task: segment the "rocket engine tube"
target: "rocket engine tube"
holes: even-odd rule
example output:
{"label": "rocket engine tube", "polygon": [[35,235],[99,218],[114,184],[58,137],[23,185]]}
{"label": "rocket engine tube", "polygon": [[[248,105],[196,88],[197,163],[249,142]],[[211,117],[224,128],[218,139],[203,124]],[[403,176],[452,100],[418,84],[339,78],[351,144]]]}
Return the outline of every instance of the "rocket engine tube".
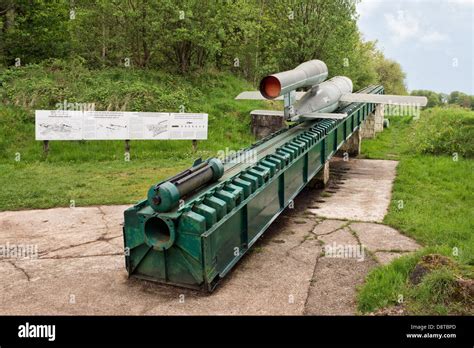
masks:
{"label": "rocket engine tube", "polygon": [[268,99],[272,99],[291,91],[301,87],[308,87],[313,86],[322,82],[328,77],[328,69],[325,63],[319,60],[310,60],[299,65],[294,69],[267,76],[261,80],[259,88],[261,94]]}
{"label": "rocket engine tube", "polygon": [[148,202],[155,211],[161,212],[165,212],[169,211],[178,205],[180,199],[195,190],[207,183],[216,181],[224,174],[224,168],[222,162],[216,158],[212,158],[207,161],[192,167],[182,172],[165,182],[152,186],[148,192]]}
{"label": "rocket engine tube", "polygon": [[336,76],[312,88],[312,90],[305,94],[295,105],[295,111],[298,116],[315,112],[328,113],[335,111],[339,106],[339,100],[343,94],[352,93],[353,85],[351,80],[344,76]]}

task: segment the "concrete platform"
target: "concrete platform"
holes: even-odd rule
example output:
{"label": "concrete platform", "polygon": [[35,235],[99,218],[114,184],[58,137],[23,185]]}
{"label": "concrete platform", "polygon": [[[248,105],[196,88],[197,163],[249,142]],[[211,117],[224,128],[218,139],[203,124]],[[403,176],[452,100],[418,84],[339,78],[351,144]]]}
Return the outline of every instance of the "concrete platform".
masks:
{"label": "concrete platform", "polygon": [[[273,224],[260,240],[225,279],[213,294],[209,294],[127,278],[124,264],[122,230],[123,212],[128,206],[109,206],[65,208],[11,212],[0,212],[0,246],[35,246],[37,251],[28,258],[0,257],[0,267],[3,277],[0,286],[0,314],[16,314],[37,315],[41,314],[88,315],[108,314],[113,315],[187,315],[225,314],[244,315],[248,314],[287,315],[316,314],[355,314],[356,286],[362,283],[368,271],[381,262],[386,262],[418,247],[416,243],[396,231],[379,224],[351,222],[357,217],[363,221],[380,220],[387,209],[396,162],[391,161],[352,160],[343,164],[345,180],[336,171],[332,183],[333,194],[329,199],[322,192],[310,189],[303,191],[295,201],[294,209],[288,209]],[[367,254],[344,257],[329,254],[327,246],[366,248],[376,254],[376,260]],[[383,234],[385,241],[378,243],[378,234]],[[332,212],[331,219],[324,218]],[[382,173],[390,178],[381,178]],[[363,176],[364,182],[357,180]],[[341,179],[344,185],[337,184]]]}
{"label": "concrete platform", "polygon": [[331,173],[335,180],[333,180],[332,187],[337,189],[337,195],[330,187],[325,191],[328,195],[323,198],[324,204],[310,211],[318,216],[330,219],[343,219],[361,221],[382,222],[387,212],[390,202],[393,181],[396,175],[396,171],[397,161],[379,160],[372,160],[358,159],[349,161],[345,161],[341,158],[334,158],[331,162]]}

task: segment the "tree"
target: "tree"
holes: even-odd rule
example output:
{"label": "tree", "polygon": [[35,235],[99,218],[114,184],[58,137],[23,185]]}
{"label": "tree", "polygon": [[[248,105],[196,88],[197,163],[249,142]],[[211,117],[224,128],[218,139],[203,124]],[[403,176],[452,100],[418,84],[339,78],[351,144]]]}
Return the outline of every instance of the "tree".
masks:
{"label": "tree", "polygon": [[355,91],[372,83],[383,83],[387,92],[406,94],[403,71],[397,63],[386,59],[376,48],[376,42],[364,42],[357,27],[356,0],[230,0],[226,1],[204,0],[163,0],[157,1],[135,0],[75,0],[71,2],[52,2],[44,0],[0,0],[0,21],[1,25],[0,56],[11,65],[15,57],[21,57],[23,63],[36,63],[48,58],[78,58],[90,67],[97,68],[122,65],[128,62],[132,67],[172,70],[184,74],[204,68],[216,68],[241,74],[255,83],[265,74],[291,69],[307,60],[318,59],[325,61],[331,76],[344,75],[352,79]]}
{"label": "tree", "polygon": [[407,91],[405,83],[406,74],[404,73],[399,63],[389,59],[385,58],[382,52],[376,52],[374,56],[374,60],[375,70],[378,76],[378,82],[384,85],[385,93],[390,94],[406,95]]}
{"label": "tree", "polygon": [[416,96],[425,96],[428,100],[427,107],[432,107],[439,106],[443,104],[443,102],[441,94],[428,90],[415,90],[411,92],[411,95]]}
{"label": "tree", "polygon": [[27,0],[7,1],[4,0],[0,2],[0,14],[3,24],[1,33],[2,39],[2,43],[1,48],[3,56],[3,60],[9,65],[14,64],[19,57],[21,64],[38,62],[47,58],[68,57],[71,48],[71,44],[68,31],[69,7],[66,2],[54,1],[52,2],[43,0],[31,1]]}

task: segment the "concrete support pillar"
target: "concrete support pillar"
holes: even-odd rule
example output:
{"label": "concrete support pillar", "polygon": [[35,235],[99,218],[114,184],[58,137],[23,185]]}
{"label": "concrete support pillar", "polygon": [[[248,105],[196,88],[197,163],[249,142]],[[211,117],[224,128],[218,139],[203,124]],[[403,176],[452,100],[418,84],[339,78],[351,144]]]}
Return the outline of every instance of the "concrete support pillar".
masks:
{"label": "concrete support pillar", "polygon": [[365,121],[361,125],[360,130],[361,128],[361,133],[362,139],[369,138],[375,138],[376,133],[383,131],[384,117],[384,104],[376,104],[375,111],[367,117]]}
{"label": "concrete support pillar", "polygon": [[381,132],[383,131],[384,125],[384,104],[377,104],[375,110],[375,131],[376,133]]}
{"label": "concrete support pillar", "polygon": [[361,125],[360,127],[361,135],[362,139],[370,138],[374,138],[376,134],[375,131],[375,114],[373,113],[369,115],[368,116]]}
{"label": "concrete support pillar", "polygon": [[351,157],[355,157],[359,155],[361,151],[361,144],[362,140],[361,133],[360,129],[356,129],[358,130],[354,131],[350,138],[342,145],[338,151],[337,155],[340,156],[344,157],[344,153],[346,153]]}
{"label": "concrete support pillar", "polygon": [[329,167],[329,161],[326,161],[322,168],[321,169],[311,180],[308,184],[309,187],[314,188],[325,188],[329,180],[329,176],[330,172]]}
{"label": "concrete support pillar", "polygon": [[252,132],[257,139],[263,138],[287,126],[286,125],[283,113],[281,111],[261,110],[255,110],[251,112],[251,128]]}

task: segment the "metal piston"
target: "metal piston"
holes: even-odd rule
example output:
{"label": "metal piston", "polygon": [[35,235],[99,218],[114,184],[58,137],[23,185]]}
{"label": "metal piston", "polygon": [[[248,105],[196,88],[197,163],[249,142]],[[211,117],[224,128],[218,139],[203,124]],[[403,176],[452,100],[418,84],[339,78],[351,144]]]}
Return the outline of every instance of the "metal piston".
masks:
{"label": "metal piston", "polygon": [[216,181],[224,174],[224,168],[222,162],[216,158],[211,158],[211,159],[196,165],[178,174],[165,182],[154,185],[148,190],[148,201],[151,207],[156,211],[161,212],[165,212],[169,211],[178,205],[179,200],[207,183]]}

